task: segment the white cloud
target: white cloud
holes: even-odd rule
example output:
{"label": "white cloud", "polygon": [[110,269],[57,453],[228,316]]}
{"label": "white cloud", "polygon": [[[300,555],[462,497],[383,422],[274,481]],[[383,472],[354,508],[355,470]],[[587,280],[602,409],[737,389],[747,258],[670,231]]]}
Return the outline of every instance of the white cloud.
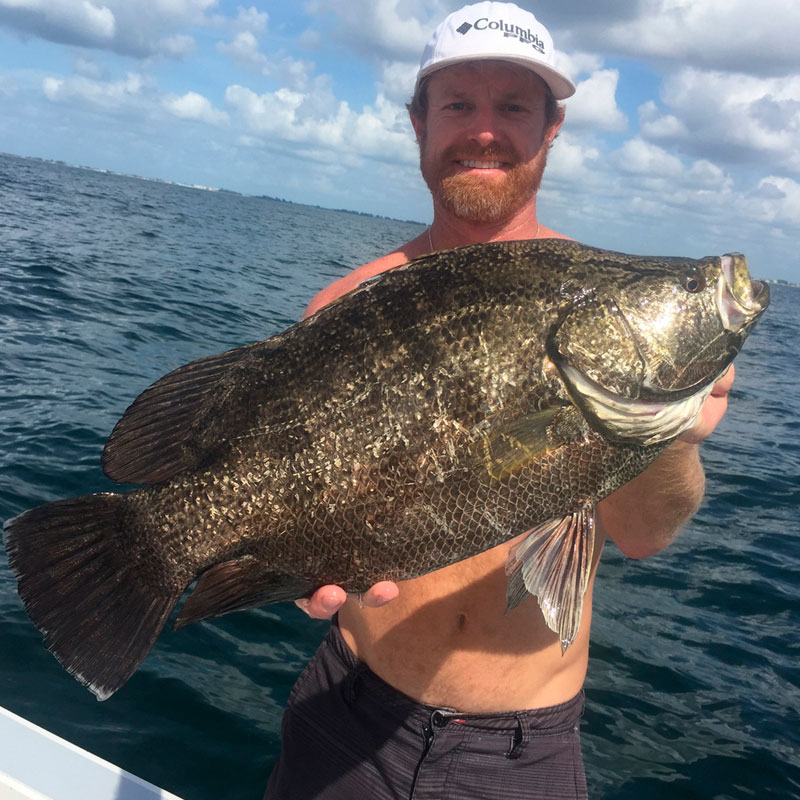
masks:
{"label": "white cloud", "polygon": [[595,54],[582,52],[578,51],[574,52],[568,52],[561,50],[557,50],[557,66],[562,71],[576,83],[582,74],[590,74],[602,68],[603,64],[603,59]]}
{"label": "white cloud", "polygon": [[651,177],[674,177],[683,174],[684,168],[680,159],[657,146],[646,142],[639,138],[635,138],[625,142],[621,148],[613,154],[613,160],[616,167],[623,172]]}
{"label": "white cloud", "polygon": [[703,159],[693,163],[688,174],[688,181],[691,186],[701,189],[727,190],[733,188],[733,180],[726,172],[717,165],[709,161]]}
{"label": "white cloud", "polygon": [[617,149],[609,152],[605,144],[596,142],[588,132],[567,132],[560,134],[551,151],[537,210],[545,223],[564,233],[597,245],[629,252],[643,252],[700,256],[734,250],[745,250],[757,255],[756,248],[747,243],[758,236],[759,226],[772,214],[772,225],[787,228],[788,215],[794,207],[793,183],[768,184],[761,188],[759,202],[749,196],[755,191],[740,178],[739,182],[720,166],[706,159],[684,162],[675,154],[637,137],[630,139]]}
{"label": "white cloud", "polygon": [[116,33],[117,26],[114,12],[105,5],[97,5],[87,0],[0,0],[0,23],[28,34],[33,34],[58,42],[79,44],[87,46],[102,46],[112,41]]}
{"label": "white cloud", "polygon": [[262,33],[267,30],[269,17],[268,13],[260,11],[254,7],[244,8],[239,6],[237,16],[233,23],[234,30],[243,30],[258,33]]}
{"label": "white cloud", "polygon": [[320,148],[325,151],[332,151],[336,158],[347,156],[359,158],[366,156],[388,161],[414,163],[417,156],[405,110],[379,94],[374,104],[358,113],[345,102],[336,101],[326,80],[317,79],[310,93],[302,93],[283,88],[275,92],[258,94],[240,85],[229,86],[226,92],[226,100],[243,126],[245,135],[256,136],[271,143],[275,139]]}
{"label": "white cloud", "polygon": [[672,114],[662,114],[654,101],[648,100],[639,107],[639,123],[641,132],[646,138],[670,140],[683,138],[688,136],[688,131],[684,123]]}
{"label": "white cloud", "polygon": [[391,101],[403,106],[409,101],[413,92],[416,78],[417,66],[403,61],[394,61],[382,64],[380,80],[377,85],[378,91]]}
{"label": "white cloud", "polygon": [[582,183],[586,180],[590,180],[597,167],[597,162],[600,157],[600,152],[598,148],[590,143],[582,142],[580,138],[562,129],[549,154],[545,175],[547,183],[554,178],[560,181],[578,184]]}
{"label": "white cloud", "polygon": [[685,68],[666,79],[662,92],[663,103],[670,109],[668,114],[660,115],[652,101],[640,109],[643,135],[652,140],[679,145],[686,153],[734,163],[768,164],[772,167],[800,173],[800,75],[781,78],[761,78],[740,74],[702,71],[694,68]]}
{"label": "white cloud", "polygon": [[577,85],[575,95],[567,101],[567,117],[570,126],[587,127],[597,130],[607,130],[616,131],[625,130],[627,126],[627,118],[616,105],[615,94],[619,78],[619,71],[612,69],[594,71],[588,78]]}
{"label": "white cloud", "polygon": [[138,73],[129,72],[123,80],[105,82],[78,75],[65,79],[46,77],[43,81],[43,92],[50,101],[112,111],[129,108],[134,105],[139,105],[145,88],[144,78]]}
{"label": "white cloud", "polygon": [[103,79],[105,76],[105,71],[102,66],[92,59],[85,55],[79,55],[74,59],[73,66],[73,70],[75,74],[83,76],[87,78],[96,79]]}
{"label": "white cloud", "polygon": [[24,35],[34,35],[57,43],[110,50],[122,54],[141,58],[159,54],[181,57],[190,52],[186,28],[207,23],[206,13],[218,0],[149,0],[145,3],[126,0],[0,0],[0,24]]}
{"label": "white cloud", "polygon": [[214,125],[225,124],[228,120],[228,114],[215,108],[206,97],[194,92],[189,92],[181,96],[166,96],[163,101],[164,107],[171,113],[180,118],[199,121]]}
{"label": "white cloud", "polygon": [[602,25],[595,15],[577,13],[573,3],[569,7],[569,18],[562,19],[563,29],[555,39],[559,46],[569,45],[604,52],[657,59],[678,64],[692,63],[697,66],[727,71],[778,74],[798,70],[797,33],[800,28],[800,4],[786,0],[760,0],[758,5],[746,0],[651,0],[646,3],[616,3],[614,16],[607,16]]}
{"label": "white cloud", "polygon": [[749,208],[756,218],[764,222],[782,225],[788,224],[800,235],[800,183],[789,178],[777,176],[767,176],[760,181],[756,191],[752,195],[748,204]]}
{"label": "white cloud", "polygon": [[105,81],[82,75],[75,75],[68,78],[46,77],[41,84],[46,98],[52,102],[99,112],[112,112],[121,116],[162,118],[166,121],[165,111],[174,117],[200,122],[215,126],[225,125],[228,121],[227,113],[216,108],[204,95],[191,91],[181,95],[161,93],[149,79],[138,73],[130,72],[122,79],[114,81]]}
{"label": "white cloud", "polygon": [[426,2],[419,0],[338,0],[310,0],[306,4],[306,10],[313,16],[333,18],[334,26],[331,34],[338,42],[346,42],[348,47],[370,60],[384,61],[403,60],[418,64],[421,52],[434,27],[451,11],[450,4],[437,0]]}
{"label": "white cloud", "polygon": [[308,86],[311,74],[315,67],[314,63],[291,57],[284,53],[275,53],[268,56],[261,52],[258,40],[251,31],[239,31],[231,42],[218,42],[217,47],[218,52],[231,58],[241,66],[277,80],[292,89],[303,90]]}
{"label": "white cloud", "polygon": [[194,37],[184,34],[175,34],[177,35],[162,38],[158,43],[158,51],[163,54],[175,58],[180,58],[193,55],[196,49],[196,43]]}
{"label": "white cloud", "polygon": [[309,50],[319,50],[323,42],[323,38],[319,32],[311,29],[306,29],[298,38],[298,44],[302,49]]}
{"label": "white cloud", "polygon": [[260,70],[268,68],[268,59],[260,52],[258,41],[252,31],[240,31],[230,43],[221,42],[217,44],[217,50],[221,53],[230,57],[239,63],[254,69]]}

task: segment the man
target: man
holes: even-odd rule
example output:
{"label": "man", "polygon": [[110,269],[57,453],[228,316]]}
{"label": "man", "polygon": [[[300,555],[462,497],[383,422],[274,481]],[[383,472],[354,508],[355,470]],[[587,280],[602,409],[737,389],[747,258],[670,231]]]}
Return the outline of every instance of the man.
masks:
{"label": "man", "polygon": [[[341,588],[328,585],[300,604],[314,618],[339,614],[330,634],[291,693],[284,720],[282,754],[266,793],[269,800],[380,798],[582,798],[587,795],[578,734],[587,664],[594,574],[606,536],[612,538],[625,554],[639,559],[664,548],[699,505],[705,486],[697,446],[714,428],[724,413],[733,370],[717,384],[695,425],[641,475],[599,504],[596,550],[579,635],[564,655],[533,597],[506,614],[504,566],[511,542],[404,584],[379,583],[359,598],[347,597]],[[575,86],[557,70],[550,34],[531,14],[509,3],[481,2],[452,13],[435,32],[424,53],[409,115],[420,146],[421,170],[433,196],[434,217],[430,229],[390,254],[359,268],[319,293],[306,311],[309,315],[366,279],[430,251],[481,242],[564,236],[538,222],[535,200],[549,148],[565,117],[556,101],[571,96]]]}

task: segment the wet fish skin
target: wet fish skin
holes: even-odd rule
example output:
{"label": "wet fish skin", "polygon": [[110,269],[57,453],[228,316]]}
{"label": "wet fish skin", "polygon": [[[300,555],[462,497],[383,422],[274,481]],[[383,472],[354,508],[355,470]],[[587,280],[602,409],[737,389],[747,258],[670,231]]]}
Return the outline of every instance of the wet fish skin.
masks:
{"label": "wet fish skin", "polygon": [[[642,435],[638,423],[627,424],[631,407],[691,400],[725,370],[768,301],[766,288],[743,277],[740,261],[641,258],[611,253],[560,239],[475,246],[433,254],[391,271],[271,339],[187,365],[161,379],[138,398],[117,425],[104,451],[104,471],[117,481],[149,485],[142,490],[59,501],[25,513],[6,524],[7,548],[28,612],[59,661],[102,699],[114,692],[141,663],[186,586],[200,578],[175,623],[181,625],[254,605],[302,596],[331,581],[358,592],[380,579],[409,579],[483,551],[532,528],[567,519],[509,564],[511,606],[530,592],[530,554],[543,540],[541,563],[552,564],[556,586],[535,593],[556,592],[558,611],[548,622],[566,642],[576,633],[592,544],[592,505],[641,472],[680,431],[676,422]],[[730,331],[720,322],[719,293],[736,298],[728,304],[744,318]],[[606,394],[623,405],[617,421],[606,423]],[[657,326],[647,308],[663,311]]]}

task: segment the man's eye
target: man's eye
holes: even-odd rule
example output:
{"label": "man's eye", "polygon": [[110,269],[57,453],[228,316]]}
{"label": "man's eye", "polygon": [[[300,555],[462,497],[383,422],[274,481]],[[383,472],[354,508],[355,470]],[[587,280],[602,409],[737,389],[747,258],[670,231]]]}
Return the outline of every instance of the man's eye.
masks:
{"label": "man's eye", "polygon": [[446,107],[450,110],[459,111],[466,109],[466,104],[463,102],[453,102]]}

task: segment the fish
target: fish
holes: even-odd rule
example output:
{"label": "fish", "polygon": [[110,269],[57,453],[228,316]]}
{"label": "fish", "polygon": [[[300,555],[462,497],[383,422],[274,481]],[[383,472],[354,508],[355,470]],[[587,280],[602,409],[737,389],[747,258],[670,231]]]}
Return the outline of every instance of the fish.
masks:
{"label": "fish", "polygon": [[577,634],[592,561],[596,504],[640,473],[679,435],[691,427],[716,380],[726,371],[769,302],[768,285],[751,279],[745,257],[737,253],[699,259],[626,255],[567,240],[549,239],[479,244],[428,254],[367,281],[329,305],[271,338],[191,362],[167,374],[140,394],[116,424],[102,454],[102,470],[113,480],[141,488],[58,500],[22,513],[5,524],[5,547],[28,615],[59,662],[101,700],[113,695],[141,665],[188,587],[194,587],[173,622],[175,628],[263,604],[295,600],[331,582],[357,594],[380,580],[406,581],[529,533],[511,549],[506,566],[508,611],[532,594],[565,652]]}

